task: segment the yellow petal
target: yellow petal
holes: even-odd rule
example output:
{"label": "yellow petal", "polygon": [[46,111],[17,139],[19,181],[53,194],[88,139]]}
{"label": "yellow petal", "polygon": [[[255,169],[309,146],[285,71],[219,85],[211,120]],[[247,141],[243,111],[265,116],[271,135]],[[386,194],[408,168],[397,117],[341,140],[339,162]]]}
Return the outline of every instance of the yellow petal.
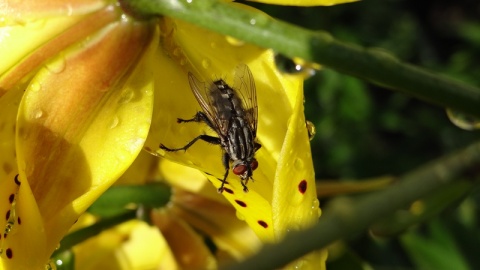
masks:
{"label": "yellow petal", "polygon": [[0,210],[8,216],[0,220],[1,238],[1,258],[0,269],[36,269],[45,266],[50,254],[46,249],[47,240],[45,235],[41,217],[37,208],[34,196],[25,181],[16,176],[17,171],[14,171],[5,178],[1,179],[0,188],[0,198],[2,198],[2,204],[0,204]]}
{"label": "yellow petal", "polygon": [[267,4],[285,5],[292,6],[328,6],[345,3],[354,2],[359,0],[248,0],[254,2],[259,2]]}
{"label": "yellow petal", "polygon": [[153,99],[152,82],[150,70],[151,64],[151,52],[154,48],[155,41],[152,37],[152,26],[123,21],[111,25],[84,43],[75,46],[53,61],[53,66],[60,61],[65,68],[56,73],[46,68],[40,70],[26,91],[19,109],[16,144],[19,170],[22,179],[30,186],[42,217],[47,241],[45,253],[50,254],[63,236],[82,212],[127,169],[139,152],[147,135],[151,118]]}
{"label": "yellow petal", "polygon": [[176,189],[172,199],[173,205],[169,210],[173,214],[186,221],[198,230],[211,237],[220,250],[227,251],[231,256],[237,260],[242,260],[258,251],[261,246],[259,239],[254,233],[243,221],[239,220],[238,215],[233,207],[218,203],[202,196]]}
{"label": "yellow petal", "polygon": [[32,1],[8,1],[2,0],[0,3],[0,18],[2,18],[0,24],[17,23],[24,23],[31,20],[44,18],[50,16],[75,15],[88,13],[105,5],[105,1],[99,0],[54,0]]}
{"label": "yellow petal", "polygon": [[185,223],[182,219],[179,219],[172,215],[168,211],[162,210],[155,210],[157,211],[152,211],[151,216],[152,223],[159,228],[167,241],[170,248],[173,252],[181,269],[217,269],[217,265],[215,259],[207,247],[202,237]]}
{"label": "yellow petal", "polygon": [[160,233],[158,229],[138,220],[134,220],[122,224],[108,230],[104,231],[100,234],[79,244],[74,247],[75,257],[75,269],[90,270],[90,269],[117,270],[166,269],[179,269],[175,261],[175,259],[166,241]]}
{"label": "yellow petal", "polygon": [[[18,269],[19,265],[18,262],[23,261],[25,269],[31,269],[34,267],[45,263],[37,254],[42,254],[46,241],[45,237],[41,232],[43,226],[37,226],[41,221],[36,204],[29,189],[28,185],[19,185],[20,179],[15,177],[18,173],[15,156],[15,132],[16,118],[19,104],[24,91],[11,91],[0,98],[0,154],[0,162],[1,166],[0,173],[0,213],[4,213],[3,218],[0,219],[0,252],[1,258],[0,269]],[[24,243],[37,242],[37,246],[26,245]],[[26,261],[25,257],[30,258]]]}
{"label": "yellow petal", "polygon": [[[42,20],[38,20],[26,23],[0,27],[0,55],[2,55],[2,60],[0,64],[0,96],[23,80],[32,72],[40,68],[42,64],[48,59],[57,55],[59,51],[63,50],[74,43],[87,37],[97,30],[120,17],[119,12],[111,8],[107,8],[91,14],[85,15],[81,14],[79,15],[52,17]],[[58,71],[62,69],[62,64],[55,66],[49,66],[54,71]]]}
{"label": "yellow petal", "polygon": [[164,179],[170,186],[194,193],[200,194],[204,197],[223,204],[230,204],[224,197],[220,195],[216,189],[212,186],[205,175],[196,169],[173,162],[167,159],[159,159],[159,171],[162,179]]}
{"label": "yellow petal", "polygon": [[[311,226],[317,222],[320,214],[319,202],[317,198],[313,165],[308,133],[305,123],[303,100],[303,90],[299,88],[295,95],[295,105],[293,114],[290,119],[287,133],[278,164],[274,187],[272,204],[275,235],[280,238],[292,230],[299,230],[307,228]],[[317,251],[290,264],[287,269],[322,269],[325,267],[326,251]]]}

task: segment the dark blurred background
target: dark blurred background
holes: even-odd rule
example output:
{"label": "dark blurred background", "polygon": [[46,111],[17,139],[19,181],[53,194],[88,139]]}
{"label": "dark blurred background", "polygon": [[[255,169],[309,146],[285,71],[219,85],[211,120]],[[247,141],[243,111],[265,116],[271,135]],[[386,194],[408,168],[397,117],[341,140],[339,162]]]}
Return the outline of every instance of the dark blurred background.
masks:
{"label": "dark blurred background", "polygon": [[[323,69],[305,82],[306,116],[316,127],[316,136],[311,140],[317,179],[335,179],[339,181],[379,177],[383,175],[399,176],[431,160],[468,145],[480,137],[480,131],[466,131],[458,128],[449,121],[444,109],[328,69]],[[443,1],[439,0],[367,0],[358,2],[328,7],[298,8],[249,3],[274,17],[309,29],[329,31],[339,41],[356,43],[362,46],[382,48],[391,52],[400,59],[480,87],[480,0]],[[407,226],[398,234],[378,236],[366,232],[352,239],[334,244],[331,250],[327,269],[480,269],[480,246],[478,198],[479,191],[474,188],[467,195],[456,199],[454,203],[420,223]],[[470,180],[478,180],[478,174],[474,174]],[[323,205],[328,204],[328,200],[323,200]]]}

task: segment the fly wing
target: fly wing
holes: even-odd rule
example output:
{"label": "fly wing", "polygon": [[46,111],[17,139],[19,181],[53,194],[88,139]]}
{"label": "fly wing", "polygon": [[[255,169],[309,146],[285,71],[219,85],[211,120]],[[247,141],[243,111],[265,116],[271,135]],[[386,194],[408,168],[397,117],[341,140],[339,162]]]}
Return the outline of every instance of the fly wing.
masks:
{"label": "fly wing", "polygon": [[211,86],[211,88],[208,88],[205,83],[196,78],[193,74],[189,72],[189,83],[192,91],[203,111],[212,125],[212,127],[216,133],[220,136],[226,136],[228,129],[228,123],[229,119],[224,119],[218,109],[213,99],[213,95],[212,91],[218,91],[214,85]]}
{"label": "fly wing", "polygon": [[248,66],[244,64],[242,64],[236,67],[235,78],[235,91],[242,101],[242,105],[246,115],[246,119],[250,126],[253,132],[254,136],[256,136],[258,117],[258,109],[256,91],[255,82],[252,74]]}

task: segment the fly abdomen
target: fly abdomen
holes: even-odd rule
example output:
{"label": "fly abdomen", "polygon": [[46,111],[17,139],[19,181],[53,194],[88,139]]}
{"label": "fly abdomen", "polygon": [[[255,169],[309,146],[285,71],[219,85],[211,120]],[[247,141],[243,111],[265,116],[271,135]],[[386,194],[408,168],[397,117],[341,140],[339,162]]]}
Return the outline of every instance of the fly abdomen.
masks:
{"label": "fly abdomen", "polygon": [[243,118],[239,117],[235,117],[231,119],[231,125],[227,135],[228,153],[232,160],[244,160],[253,156],[254,152],[254,139],[253,134],[249,127]]}

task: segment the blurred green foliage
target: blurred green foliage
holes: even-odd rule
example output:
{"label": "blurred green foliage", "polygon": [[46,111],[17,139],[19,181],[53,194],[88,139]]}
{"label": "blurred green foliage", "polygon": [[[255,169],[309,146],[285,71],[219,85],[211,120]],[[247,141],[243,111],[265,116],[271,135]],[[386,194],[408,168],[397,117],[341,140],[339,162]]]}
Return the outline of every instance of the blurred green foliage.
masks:
{"label": "blurred green foliage", "polygon": [[[465,131],[454,126],[446,116],[445,109],[428,104],[409,97],[336,72],[325,68],[305,82],[305,108],[307,119],[315,124],[317,132],[315,138],[311,141],[317,179],[357,179],[386,175],[401,175],[428,161],[463,147],[480,137],[480,131]],[[370,0],[329,7],[304,8],[249,4],[261,9],[272,16],[312,30],[325,30],[341,41],[388,50],[400,59],[480,87],[480,2],[473,0],[448,1],[444,0]],[[480,259],[477,255],[480,242],[479,226],[478,189],[473,189],[465,200],[461,193],[458,200],[426,222],[405,228],[406,233],[387,237],[373,237],[367,232],[347,241],[342,252],[330,256],[328,269],[365,269],[365,265],[378,269],[480,269]],[[479,172],[472,172],[466,180],[478,180]],[[392,213],[392,221],[399,217]],[[444,189],[446,196],[452,190]]]}

